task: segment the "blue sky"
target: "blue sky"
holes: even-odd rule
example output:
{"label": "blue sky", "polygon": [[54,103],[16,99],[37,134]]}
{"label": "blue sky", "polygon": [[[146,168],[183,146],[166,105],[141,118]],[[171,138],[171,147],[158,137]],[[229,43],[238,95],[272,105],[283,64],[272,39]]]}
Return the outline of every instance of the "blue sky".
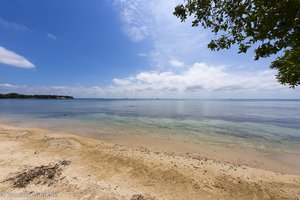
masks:
{"label": "blue sky", "polygon": [[190,23],[181,23],[172,13],[174,8],[181,0],[155,0],[151,1],[143,0],[91,0],[87,1],[79,0],[1,0],[0,8],[0,93],[14,92],[48,94],[66,94],[78,97],[110,97],[121,98],[125,97],[196,98],[300,98],[299,89],[293,90],[277,83],[274,75],[276,71],[269,70],[268,66],[274,57],[253,62],[253,55],[251,51],[247,54],[237,54],[237,48],[215,52],[208,50],[206,44],[215,36],[206,29],[190,27]]}

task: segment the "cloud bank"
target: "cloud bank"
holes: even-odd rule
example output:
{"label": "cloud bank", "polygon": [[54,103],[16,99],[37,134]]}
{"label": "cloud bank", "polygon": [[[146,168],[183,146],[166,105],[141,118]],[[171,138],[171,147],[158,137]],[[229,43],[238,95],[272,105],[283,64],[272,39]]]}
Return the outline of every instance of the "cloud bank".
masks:
{"label": "cloud bank", "polygon": [[300,92],[281,85],[275,79],[274,72],[269,70],[265,70],[253,72],[241,72],[229,73],[226,66],[210,66],[204,63],[195,63],[194,65],[180,72],[176,73],[169,71],[155,72],[157,71],[147,71],[138,73],[132,76],[121,78],[116,78],[112,80],[112,84],[103,87],[97,86],[92,87],[74,86],[34,86],[6,84],[0,84],[0,93],[16,92],[30,94],[52,94],[71,95],[77,97],[92,97],[115,98],[122,98],[126,97],[131,98],[234,98],[284,98],[286,94],[291,98],[300,98]]}
{"label": "cloud bank", "polygon": [[280,89],[285,88],[278,84],[275,79],[274,72],[269,70],[266,70],[254,72],[237,72],[235,73],[226,71],[226,66],[210,66],[204,63],[195,63],[193,66],[179,73],[174,73],[170,71],[158,72],[142,72],[128,78],[114,79],[113,81],[117,88],[123,88],[123,90],[134,91],[144,91],[148,90],[155,91],[176,91],[180,92],[195,91],[193,92],[201,91],[240,90],[271,90]]}

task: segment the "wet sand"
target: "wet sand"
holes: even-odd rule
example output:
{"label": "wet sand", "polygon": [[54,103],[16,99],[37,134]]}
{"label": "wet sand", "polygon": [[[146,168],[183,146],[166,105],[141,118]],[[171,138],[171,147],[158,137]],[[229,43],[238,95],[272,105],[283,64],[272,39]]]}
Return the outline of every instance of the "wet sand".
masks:
{"label": "wet sand", "polygon": [[[295,155],[295,167],[289,168],[294,170],[286,170],[280,166],[276,160],[282,161],[285,157],[294,155],[278,154],[278,158],[271,157],[267,159],[251,152],[247,152],[254,158],[242,159],[243,153],[233,151],[222,154],[222,148],[213,149],[204,146],[198,150],[188,145],[176,148],[176,142],[165,144],[166,148],[162,148],[163,142],[159,143],[155,139],[146,141],[139,137],[135,137],[117,142],[109,138],[103,140],[66,133],[56,133],[50,130],[33,128],[22,128],[14,126],[9,126],[2,124],[0,130],[0,199],[17,199],[21,196],[28,199],[140,199],[283,199],[300,199],[300,176],[296,168],[299,159]],[[251,163],[256,159],[263,161],[262,163]],[[279,165],[272,168],[272,160]]]}

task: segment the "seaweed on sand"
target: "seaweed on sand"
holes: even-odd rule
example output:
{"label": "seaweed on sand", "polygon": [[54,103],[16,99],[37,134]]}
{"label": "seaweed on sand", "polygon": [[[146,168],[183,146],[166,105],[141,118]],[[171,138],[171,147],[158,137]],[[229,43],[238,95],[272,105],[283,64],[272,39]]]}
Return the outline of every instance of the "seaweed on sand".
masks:
{"label": "seaweed on sand", "polygon": [[61,160],[55,164],[51,164],[44,166],[44,165],[25,170],[12,177],[5,180],[4,182],[8,181],[12,181],[13,187],[20,188],[24,188],[31,183],[31,182],[36,181],[37,184],[42,182],[44,184],[49,183],[49,186],[53,180],[57,177],[61,175],[62,170],[61,166],[65,166],[70,164],[70,161],[66,160]]}

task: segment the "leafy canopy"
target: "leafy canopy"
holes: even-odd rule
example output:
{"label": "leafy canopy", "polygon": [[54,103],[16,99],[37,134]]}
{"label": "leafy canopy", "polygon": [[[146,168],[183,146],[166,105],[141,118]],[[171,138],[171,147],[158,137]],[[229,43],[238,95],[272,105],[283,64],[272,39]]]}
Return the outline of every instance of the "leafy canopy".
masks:
{"label": "leafy canopy", "polygon": [[196,26],[201,25],[205,28],[210,28],[215,35],[220,35],[219,39],[212,40],[207,46],[212,50],[229,49],[232,45],[237,44],[239,48],[239,53],[246,53],[250,47],[254,46],[255,60],[261,59],[280,52],[284,54],[273,61],[270,67],[278,70],[277,79],[282,84],[287,84],[293,88],[300,85],[300,0],[189,0],[182,4],[176,6],[173,14],[184,21],[190,16],[194,16],[191,26]]}

